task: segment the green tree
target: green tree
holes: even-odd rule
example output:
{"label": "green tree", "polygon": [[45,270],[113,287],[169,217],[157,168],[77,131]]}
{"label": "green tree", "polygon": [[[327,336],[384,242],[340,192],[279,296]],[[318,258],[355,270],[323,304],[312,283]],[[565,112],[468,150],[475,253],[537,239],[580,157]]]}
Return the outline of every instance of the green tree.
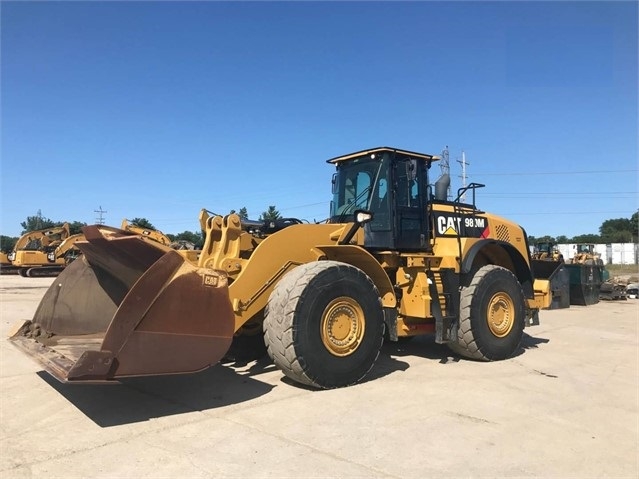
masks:
{"label": "green tree", "polygon": [[157,229],[150,221],[145,218],[137,218],[137,217],[130,220],[129,221],[130,223],[135,225],[141,228],[152,229],[150,230],[155,230]]}
{"label": "green tree", "polygon": [[599,230],[602,242],[608,243],[625,242],[630,242],[632,239],[632,224],[631,219],[625,218],[617,218],[615,219],[609,219],[604,221],[600,227]]}
{"label": "green tree", "polygon": [[3,235],[0,235],[0,251],[7,253],[12,251],[15,245],[15,244],[19,238],[15,237],[11,237]]}
{"label": "green tree", "polygon": [[20,223],[23,229],[21,235],[29,232],[49,228],[57,226],[61,226],[63,223],[59,222],[55,222],[48,218],[43,217],[38,210],[38,214],[34,216],[28,216],[25,221]]}
{"label": "green tree", "polygon": [[173,242],[178,242],[185,241],[193,244],[195,249],[200,249],[203,247],[204,239],[202,233],[198,232],[185,231],[177,234],[167,234],[167,237]]}
{"label": "green tree", "polygon": [[631,216],[630,220],[631,232],[633,237],[633,241],[635,242],[639,242],[639,210],[638,210]]}
{"label": "green tree", "polygon": [[84,222],[74,221],[70,223],[69,224],[70,234],[73,235],[77,234],[82,233],[82,232],[81,228],[88,225]]}
{"label": "green tree", "polygon": [[602,243],[601,238],[599,235],[593,234],[581,234],[583,235],[578,235],[573,237],[570,242],[573,243]]}
{"label": "green tree", "polygon": [[565,244],[570,242],[568,237],[564,235],[561,235],[556,238],[557,245],[558,244]]}
{"label": "green tree", "polygon": [[539,243],[557,243],[556,239],[554,237],[547,235],[541,237],[529,236],[528,237],[528,241],[531,246],[535,245]]}
{"label": "green tree", "polygon": [[242,220],[248,220],[248,216],[247,209],[244,207],[242,207],[239,211],[239,212],[234,209],[231,210],[229,214],[237,214],[240,218]]}
{"label": "green tree", "polygon": [[606,236],[602,236],[601,242],[606,243],[629,243],[633,242],[633,236],[631,231],[627,230],[623,230],[619,231],[609,232]]}
{"label": "green tree", "polygon": [[273,205],[272,205],[268,207],[268,210],[262,213],[259,218],[260,221],[273,221],[278,219],[281,218],[279,211],[277,211],[275,206]]}

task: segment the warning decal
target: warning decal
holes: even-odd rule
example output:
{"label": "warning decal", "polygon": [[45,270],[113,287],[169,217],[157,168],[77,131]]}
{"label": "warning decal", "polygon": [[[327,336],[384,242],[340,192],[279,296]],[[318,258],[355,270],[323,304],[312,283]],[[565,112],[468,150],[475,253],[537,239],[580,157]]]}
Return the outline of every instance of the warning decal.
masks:
{"label": "warning decal", "polygon": [[484,217],[469,215],[458,215],[450,213],[439,213],[435,215],[435,223],[434,228],[437,236],[456,236],[474,238],[483,238],[488,237],[489,233],[488,220]]}

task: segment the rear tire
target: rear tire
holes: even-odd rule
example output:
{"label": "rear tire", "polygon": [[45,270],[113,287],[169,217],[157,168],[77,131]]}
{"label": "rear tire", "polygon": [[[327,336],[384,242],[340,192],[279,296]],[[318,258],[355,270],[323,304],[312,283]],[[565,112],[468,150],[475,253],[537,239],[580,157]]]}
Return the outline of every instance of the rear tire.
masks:
{"label": "rear tire", "polygon": [[265,341],[269,356],[286,376],[299,383],[317,388],[328,389],[352,385],[361,380],[372,367],[383,343],[384,325],[380,295],[372,280],[362,271],[350,265],[333,261],[320,261],[299,266],[285,276],[277,285],[269,299],[263,324]]}
{"label": "rear tire", "polygon": [[460,317],[456,340],[448,343],[449,348],[458,354],[467,358],[486,361],[502,360],[512,356],[519,346],[522,339],[525,322],[525,300],[522,288],[518,280],[510,270],[496,265],[486,265],[478,269],[470,284],[462,289],[460,301]]}

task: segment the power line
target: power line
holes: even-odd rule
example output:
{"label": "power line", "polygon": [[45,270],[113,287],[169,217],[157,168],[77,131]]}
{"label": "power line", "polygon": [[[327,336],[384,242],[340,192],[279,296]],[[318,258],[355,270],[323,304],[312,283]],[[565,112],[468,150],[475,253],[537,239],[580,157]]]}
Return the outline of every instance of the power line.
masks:
{"label": "power line", "polygon": [[639,192],[635,191],[612,191],[582,192],[521,192],[516,192],[486,193],[482,193],[482,196],[507,195],[573,195],[587,195],[600,196],[603,194],[639,194]]}
{"label": "power line", "polygon": [[329,202],[327,201],[324,201],[320,202],[301,205],[291,206],[283,208],[278,208],[278,210],[283,211],[302,208],[304,207],[317,206],[321,205],[326,206],[328,206]]}
{"label": "power line", "polygon": [[578,174],[594,174],[615,173],[619,173],[638,172],[639,169],[629,169],[625,170],[595,170],[573,171],[563,171],[541,172],[532,171],[526,172],[495,173],[473,173],[473,176],[521,176],[544,175]]}
{"label": "power line", "polygon": [[[489,199],[501,199],[520,200],[529,199],[544,200],[559,201],[580,200],[587,201],[593,199],[600,199],[597,195],[577,194],[579,193],[564,195],[558,195],[556,196],[552,194],[541,195],[533,194],[504,194],[498,193],[496,194],[488,194],[482,195],[482,198]],[[614,200],[618,199],[623,200],[631,200],[636,198],[638,194],[618,194],[614,193],[605,195],[605,200]]]}
{"label": "power line", "polygon": [[581,211],[563,212],[552,211],[546,212],[538,212],[540,211],[532,212],[518,213],[516,212],[500,213],[501,215],[506,216],[546,216],[553,215],[551,216],[560,215],[581,215],[604,214],[626,214],[629,212],[627,210],[621,211],[620,210],[614,211],[585,211]]}

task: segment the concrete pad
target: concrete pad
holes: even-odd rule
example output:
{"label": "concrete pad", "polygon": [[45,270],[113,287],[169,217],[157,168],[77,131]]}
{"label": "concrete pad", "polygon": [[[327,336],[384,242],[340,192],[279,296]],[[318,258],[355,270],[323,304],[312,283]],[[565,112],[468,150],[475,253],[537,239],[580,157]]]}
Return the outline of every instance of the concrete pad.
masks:
{"label": "concrete pad", "polygon": [[[639,440],[639,300],[626,300],[541,313],[541,325],[527,329],[520,352],[511,359],[491,364],[460,360],[428,336],[405,343],[385,345],[377,363],[367,380],[357,386],[329,391],[312,391],[289,382],[266,358],[243,365],[218,365],[199,374],[130,379],[113,386],[69,385],[58,383],[7,341],[0,341],[0,478],[173,477],[372,477],[376,478],[467,477],[638,477]],[[30,319],[47,287],[56,279],[0,276],[0,334],[6,337],[15,320]]]}

